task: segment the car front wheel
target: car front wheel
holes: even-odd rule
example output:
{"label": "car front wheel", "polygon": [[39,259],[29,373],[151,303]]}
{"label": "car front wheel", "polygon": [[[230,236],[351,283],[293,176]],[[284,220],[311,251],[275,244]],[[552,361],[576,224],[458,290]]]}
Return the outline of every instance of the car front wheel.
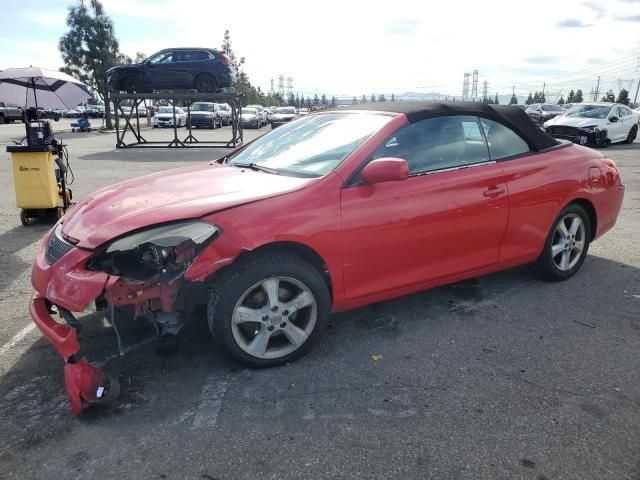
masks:
{"label": "car front wheel", "polygon": [[580,205],[572,204],[564,209],[556,219],[547,237],[542,254],[532,266],[535,273],[546,280],[559,281],[567,279],[578,271],[587,255],[591,237],[591,223],[585,210]]}
{"label": "car front wheel", "polygon": [[241,259],[222,274],[215,283],[209,300],[207,313],[209,325],[214,340],[236,361],[249,367],[260,368],[281,365],[299,358],[310,350],[325,329],[330,313],[331,300],[326,282],[315,267],[300,257],[284,252],[278,252]]}

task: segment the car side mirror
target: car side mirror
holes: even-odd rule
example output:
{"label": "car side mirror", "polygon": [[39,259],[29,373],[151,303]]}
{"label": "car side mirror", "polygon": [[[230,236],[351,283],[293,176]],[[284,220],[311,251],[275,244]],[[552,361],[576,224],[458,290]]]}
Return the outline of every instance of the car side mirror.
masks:
{"label": "car side mirror", "polygon": [[403,159],[391,157],[377,159],[372,161],[365,166],[361,173],[362,180],[370,184],[394,181],[399,181],[407,179],[409,175],[409,170],[407,161]]}
{"label": "car side mirror", "polygon": [[613,123],[617,122],[619,120],[618,117],[614,116],[613,116],[609,118],[609,121]]}

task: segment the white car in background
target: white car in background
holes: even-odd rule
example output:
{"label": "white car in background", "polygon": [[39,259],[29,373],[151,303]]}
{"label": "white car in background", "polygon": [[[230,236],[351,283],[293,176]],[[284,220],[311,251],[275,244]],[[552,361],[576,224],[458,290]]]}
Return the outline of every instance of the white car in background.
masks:
{"label": "white car in background", "polygon": [[575,104],[562,115],[556,117],[544,123],[544,128],[546,132],[557,138],[570,140],[575,143],[600,147],[619,142],[633,143],[636,138],[638,130],[639,115],[623,104],[604,103],[581,103]]}
{"label": "white car in background", "polygon": [[[152,119],[153,128],[164,127],[174,127],[174,108],[170,106],[161,106]],[[186,113],[181,107],[175,107],[175,121],[178,128],[184,125],[186,121]]]}
{"label": "white car in background", "polygon": [[256,110],[257,110],[259,118],[259,124],[257,128],[260,128],[268,123],[267,116],[264,106],[260,105],[254,105],[256,104],[252,105],[247,105],[247,108],[252,108]]}

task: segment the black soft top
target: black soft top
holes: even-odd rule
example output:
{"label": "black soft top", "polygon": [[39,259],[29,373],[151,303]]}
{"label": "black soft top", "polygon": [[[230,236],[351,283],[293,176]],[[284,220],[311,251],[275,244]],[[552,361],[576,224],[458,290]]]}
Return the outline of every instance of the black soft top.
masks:
{"label": "black soft top", "polygon": [[484,117],[501,123],[515,131],[526,141],[531,149],[538,151],[557,146],[559,142],[536,126],[526,113],[519,108],[506,105],[489,105],[478,102],[456,102],[403,101],[399,102],[382,102],[371,104],[352,105],[344,109],[353,110],[363,110],[389,112],[405,114],[410,124],[432,117],[451,115],[470,115]]}

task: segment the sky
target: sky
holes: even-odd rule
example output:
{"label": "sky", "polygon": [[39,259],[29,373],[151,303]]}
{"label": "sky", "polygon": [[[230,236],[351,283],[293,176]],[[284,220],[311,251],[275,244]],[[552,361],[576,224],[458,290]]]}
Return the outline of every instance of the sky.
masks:
{"label": "sky", "polygon": [[[162,48],[186,46],[220,47],[225,29],[230,29],[233,48],[238,55],[246,57],[245,70],[253,84],[268,92],[271,78],[293,76],[294,92],[310,95],[323,93],[340,97],[411,92],[437,92],[447,95],[461,95],[464,72],[479,71],[479,93],[486,79],[489,94],[508,95],[514,86],[518,95],[545,88],[546,93],[566,95],[571,88],[594,89],[600,75],[600,90],[627,88],[634,94],[640,73],[640,0],[484,0],[480,2],[452,0],[336,1],[309,2],[284,0],[228,2],[205,0],[103,0],[106,13],[112,18],[122,51],[133,58],[139,50],[149,55]],[[67,29],[65,19],[69,5],[77,4],[79,0],[0,0],[1,23],[0,36],[0,68],[30,65],[58,69],[62,64],[56,45]]]}

